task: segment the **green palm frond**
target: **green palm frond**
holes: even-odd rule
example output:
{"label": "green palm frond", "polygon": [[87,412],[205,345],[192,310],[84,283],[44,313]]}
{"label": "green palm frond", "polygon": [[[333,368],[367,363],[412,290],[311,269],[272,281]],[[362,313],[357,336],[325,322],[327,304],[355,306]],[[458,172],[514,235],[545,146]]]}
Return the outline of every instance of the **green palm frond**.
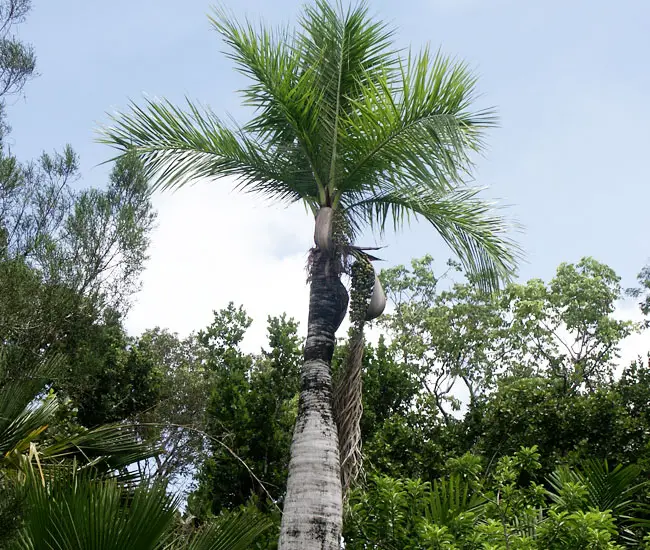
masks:
{"label": "green palm frond", "polygon": [[230,176],[236,178],[238,187],[245,191],[257,193],[283,201],[311,200],[317,194],[311,173],[301,166],[292,146],[288,145],[270,150],[240,129],[229,129],[209,109],[201,108],[188,100],[188,110],[184,111],[165,101],[147,100],[144,108],[133,104],[130,116],[119,114],[113,118],[115,125],[104,130],[105,137],[101,140],[111,143],[123,151],[135,150],[143,161],[147,175],[157,182],[154,186],[164,189],[179,187],[199,178],[217,178]]}
{"label": "green palm frond", "polygon": [[0,457],[8,455],[14,451],[23,452],[28,448],[31,441],[41,433],[53,419],[58,407],[56,399],[52,397],[37,402],[37,398],[43,390],[48,380],[61,366],[63,361],[61,356],[52,356],[31,361],[25,365],[21,360],[21,366],[19,372],[9,375],[12,365],[10,348],[3,345],[0,349]]}
{"label": "green palm frond", "polygon": [[[345,204],[344,208],[357,230],[369,226],[383,233],[387,223],[392,220],[394,229],[398,229],[413,216],[427,220],[456,254],[470,273],[477,276],[477,283],[488,289],[496,289],[499,283],[513,274],[519,253],[516,245],[508,236],[509,228],[500,217],[492,214],[493,206],[477,198],[479,189],[456,189],[445,192],[414,188],[402,189],[397,188],[393,191]],[[353,201],[357,197],[350,195]]]}
{"label": "green palm frond", "polygon": [[239,24],[222,10],[215,10],[210,20],[231,50],[226,55],[234,61],[237,69],[252,82],[241,91],[245,104],[256,109],[256,115],[245,128],[253,133],[261,135],[272,143],[286,144],[298,140],[302,142],[304,152],[308,153],[311,136],[316,132],[318,121],[318,90],[315,86],[315,67],[305,70],[298,50],[295,46],[295,36],[286,29],[270,30],[263,27],[256,29],[251,23]]}
{"label": "green palm frond", "polygon": [[297,46],[301,56],[303,67],[311,67],[316,78],[314,84],[319,93],[318,110],[318,143],[322,147],[318,152],[324,160],[322,178],[326,183],[331,193],[335,193],[345,172],[348,150],[340,138],[345,135],[345,121],[356,109],[356,103],[364,100],[369,86],[377,86],[392,79],[385,77],[395,68],[397,60],[391,41],[394,31],[384,23],[372,21],[369,17],[367,7],[362,4],[344,11],[339,4],[338,11],[324,0],[319,0],[312,6],[307,6],[301,21],[302,31],[299,36]]}
{"label": "green palm frond", "polygon": [[0,347],[0,465],[10,466],[14,469],[22,469],[32,460],[38,460],[39,466],[44,469],[60,467],[64,462],[76,460],[80,468],[91,468],[97,473],[116,475],[122,479],[135,478],[135,474],[124,474],[125,468],[133,463],[156,456],[158,450],[146,444],[139,443],[134,427],[122,425],[102,426],[56,442],[43,442],[43,436],[50,424],[55,421],[59,403],[54,395],[45,395],[46,386],[60,371],[64,363],[62,355],[53,355],[20,362],[20,369],[11,363],[16,360],[8,346]]}
{"label": "green palm frond", "polygon": [[451,526],[456,518],[464,512],[474,512],[478,517],[488,500],[473,492],[469,483],[458,475],[453,475],[449,478],[436,480],[433,484],[429,493],[423,503],[425,517],[430,523],[442,526]]}
{"label": "green palm frond", "polygon": [[45,548],[53,550],[122,550],[128,548],[134,550],[146,550],[158,548],[168,535],[173,525],[176,515],[178,499],[168,494],[163,484],[143,485],[129,491],[114,481],[96,480],[89,475],[71,471],[65,472],[59,471],[54,475],[48,475],[44,480],[34,472],[28,477],[26,488],[26,510],[23,529],[13,548],[17,550],[31,550]]}
{"label": "green palm frond", "polygon": [[122,481],[137,479],[136,472],[124,472],[127,467],[137,462],[150,459],[161,451],[150,445],[139,442],[135,427],[117,424],[103,426],[87,431],[68,439],[40,448],[40,455],[45,464],[51,463],[59,464],[63,461],[75,460],[80,464],[79,469],[91,469],[97,474],[109,474],[116,477]]}
{"label": "green palm frond", "polygon": [[397,79],[388,72],[382,81],[370,83],[365,90],[364,96],[355,102],[355,108],[345,122],[340,138],[345,149],[350,152],[346,175],[340,187],[342,193],[352,191],[373,194],[385,191],[387,184],[425,186],[435,190],[448,189],[462,180],[473,169],[468,153],[482,149],[482,131],[495,124],[494,113],[490,110],[475,112],[468,111],[475,94],[476,79],[464,63],[456,63],[440,54],[433,56],[426,47],[421,53],[401,62]]}
{"label": "green palm frond", "polygon": [[642,490],[648,486],[649,481],[641,479],[641,469],[636,465],[618,465],[611,470],[607,461],[588,460],[581,464],[579,468],[571,469],[565,467],[559,468],[547,477],[551,488],[549,495],[553,502],[564,505],[563,489],[570,483],[578,483],[586,489],[586,497],[589,507],[601,511],[611,511],[613,515],[624,523],[643,524],[647,527],[649,522],[638,517],[647,517],[649,509],[638,501],[638,496]]}
{"label": "green palm frond", "polygon": [[250,509],[242,511],[227,513],[217,518],[193,537],[186,548],[190,550],[248,550],[258,537],[272,525],[271,521],[266,517]]}
{"label": "green palm frond", "polygon": [[46,471],[44,476],[34,469],[30,469],[20,495],[24,496],[24,524],[11,550],[35,550],[43,548],[54,550],[146,550],[150,549],[181,550],[247,550],[263,532],[272,525],[269,519],[251,508],[224,514],[209,522],[188,539],[177,528],[179,498],[169,494],[165,483],[141,484],[135,487],[121,484],[113,479],[97,479],[91,471],[81,472],[74,467]]}

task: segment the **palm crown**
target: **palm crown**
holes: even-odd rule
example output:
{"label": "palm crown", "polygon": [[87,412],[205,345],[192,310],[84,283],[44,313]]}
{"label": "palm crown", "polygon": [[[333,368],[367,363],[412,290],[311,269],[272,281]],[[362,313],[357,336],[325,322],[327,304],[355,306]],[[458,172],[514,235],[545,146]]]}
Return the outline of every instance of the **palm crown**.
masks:
{"label": "palm crown", "polygon": [[327,205],[344,217],[352,239],[366,227],[383,231],[389,221],[397,228],[412,216],[426,219],[485,286],[493,287],[512,274],[518,250],[506,235],[506,226],[477,195],[478,191],[462,184],[473,169],[469,155],[481,149],[483,131],[495,123],[492,111],[471,112],[476,80],[465,65],[425,49],[418,54],[397,52],[392,43],[393,29],[370,19],[363,5],[346,10],[333,8],[322,0],[305,9],[298,32],[267,30],[236,22],[220,10],[210,19],[229,47],[229,55],[250,83],[242,92],[246,104],[255,108],[255,115],[246,125],[226,124],[210,110],[188,101],[185,111],[165,101],[148,100],[143,107],[132,104],[130,113],[115,114],[112,126],[104,128],[101,140],[122,150],[135,149],[160,188],[178,187],[193,179],[235,176],[241,189],[286,202],[303,201],[315,211]]}

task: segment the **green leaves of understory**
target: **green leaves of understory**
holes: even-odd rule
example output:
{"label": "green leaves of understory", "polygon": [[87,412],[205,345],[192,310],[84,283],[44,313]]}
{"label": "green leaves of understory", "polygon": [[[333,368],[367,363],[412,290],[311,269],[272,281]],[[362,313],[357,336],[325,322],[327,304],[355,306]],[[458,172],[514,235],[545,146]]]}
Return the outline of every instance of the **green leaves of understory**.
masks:
{"label": "green leaves of understory", "polygon": [[[572,550],[580,548],[615,550],[624,548],[623,542],[638,548],[640,534],[623,526],[633,524],[626,511],[644,512],[638,500],[648,482],[638,483],[638,469],[622,467],[609,471],[606,464],[591,462],[575,470],[559,469],[548,479],[554,491],[547,492],[542,485],[535,482],[535,471],[539,469],[539,454],[534,448],[523,448],[513,456],[502,457],[491,472],[483,475],[471,455],[447,462],[449,475],[432,483],[406,479],[400,480],[384,476],[373,476],[365,489],[356,489],[350,497],[345,534],[346,548],[358,549],[372,547],[396,549],[497,550],[517,549],[522,550]],[[627,497],[634,494],[637,499],[625,504]]]}

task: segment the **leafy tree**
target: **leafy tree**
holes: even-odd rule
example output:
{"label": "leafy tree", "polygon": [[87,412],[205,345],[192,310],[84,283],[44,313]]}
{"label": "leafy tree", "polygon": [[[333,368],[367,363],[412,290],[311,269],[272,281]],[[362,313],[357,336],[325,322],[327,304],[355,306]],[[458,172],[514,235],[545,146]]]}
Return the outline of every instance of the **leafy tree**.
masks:
{"label": "leafy tree", "polygon": [[[626,516],[599,507],[585,497],[586,491],[580,483],[567,482],[549,498],[544,486],[535,481],[539,455],[534,447],[521,449],[513,455],[500,458],[490,475],[484,475],[471,454],[449,463],[450,474],[431,483],[410,479],[394,479],[384,476],[372,477],[366,489],[357,488],[352,494],[348,504],[345,525],[346,548],[360,548],[474,550],[541,550],[545,549],[570,550],[581,548],[620,550],[625,547],[619,542],[618,519]],[[630,480],[620,483],[624,469],[617,469],[614,475],[623,493],[617,502],[623,502],[630,489]],[[602,478],[595,476],[592,488],[600,492]],[[581,475],[570,470],[563,470],[565,476],[582,479]],[[632,508],[634,503],[625,503]]]}
{"label": "leafy tree", "polygon": [[5,239],[0,253],[4,260],[22,260],[39,274],[45,284],[64,287],[88,298],[99,311],[108,308],[124,312],[128,307],[128,299],[138,287],[138,278],[144,266],[149,237],[155,218],[149,196],[149,189],[139,160],[133,155],[122,158],[115,165],[109,177],[109,184],[105,190],[91,189],[75,192],[70,185],[77,177],[78,159],[69,146],[60,154],[43,154],[37,163],[18,168],[13,181],[0,187],[0,226]]}
{"label": "leafy tree", "polygon": [[297,323],[284,317],[268,319],[269,348],[258,356],[247,356],[240,351],[238,345],[251,322],[243,310],[230,304],[226,309],[215,313],[215,319],[211,326],[199,333],[199,339],[208,351],[205,356],[207,369],[212,373],[212,391],[207,411],[207,431],[210,438],[210,455],[202,467],[197,490],[190,499],[190,508],[194,514],[203,517],[210,514],[218,514],[222,509],[242,505],[252,497],[256,497],[264,509],[269,497],[277,502],[284,495],[292,427],[295,421],[299,383],[299,367],[301,356],[301,341],[297,335]]}
{"label": "leafy tree", "polygon": [[[632,297],[641,298],[639,305],[642,312],[646,316],[650,315],[650,265],[646,265],[638,274],[637,279],[640,286],[638,287],[627,289],[626,293]],[[650,326],[650,322],[646,320],[644,324],[646,328]]]}
{"label": "leafy tree", "polygon": [[31,8],[31,0],[1,0],[0,5],[0,99],[21,92],[26,82],[35,75],[36,59],[32,47],[22,42],[11,34],[12,29],[18,24],[24,21],[27,14]]}
{"label": "leafy tree", "polygon": [[[145,107],[133,106],[131,113],[116,115],[113,127],[104,129],[102,140],[123,152],[135,150],[161,188],[178,187],[195,178],[237,177],[240,188],[286,202],[302,201],[312,209],[316,220],[316,247],[310,256],[310,310],[300,402],[284,509],[280,548],[338,548],[342,508],[337,429],[331,410],[330,365],[337,331],[349,300],[340,278],[350,257],[366,263],[371,258],[352,243],[364,226],[383,230],[391,219],[397,228],[411,215],[427,220],[486,288],[494,288],[513,272],[515,255],[502,222],[462,179],[472,169],[469,154],[481,147],[483,130],[493,124],[492,112],[471,112],[476,80],[465,67],[427,49],[403,59],[393,46],[393,30],[369,18],[364,5],[343,11],[321,0],[306,8],[298,32],[257,30],[250,24],[241,25],[219,12],[212,21],[225,40],[239,69],[253,82],[244,90],[244,101],[258,110],[253,119],[243,127],[228,127],[210,111],[190,103],[186,112],[166,102],[148,102]],[[356,390],[348,392],[353,401],[338,410],[350,410],[358,423],[360,353],[343,379],[356,380]],[[362,345],[363,303],[371,298],[361,296],[358,344]]]}
{"label": "leafy tree", "polygon": [[612,315],[617,302],[622,296],[620,279],[612,269],[591,258],[584,258],[576,264],[562,264],[558,267],[556,275],[547,286],[541,280],[531,280],[524,286],[514,285],[509,289],[509,305],[513,315],[512,330],[522,333],[521,351],[522,361],[532,361],[531,372],[540,373],[542,369],[547,369],[551,376],[561,379],[567,391],[594,390],[604,382],[611,380],[614,361],[617,357],[620,342],[636,329],[632,322],[616,320]]}
{"label": "leafy tree", "polygon": [[128,337],[119,319],[114,316],[105,316],[102,321],[90,324],[76,332],[72,332],[66,340],[64,346],[68,367],[66,374],[57,381],[57,387],[71,400],[78,411],[77,418],[82,425],[90,427],[134,418],[136,414],[149,409],[161,400],[162,374],[145,340]]}
{"label": "leafy tree", "polygon": [[381,271],[381,278],[395,306],[394,312],[385,316],[381,323],[391,337],[392,347],[402,363],[415,373],[422,391],[421,400],[428,401],[449,425],[453,423],[452,412],[459,409],[459,383],[465,386],[471,404],[494,388],[496,374],[507,364],[513,339],[509,333],[510,326],[499,294],[485,292],[471,280],[465,284],[455,284],[448,290],[439,289],[440,281],[446,282],[449,273],[460,271],[460,266],[448,261],[446,272],[439,276],[435,275],[433,257],[426,256],[412,261],[411,268],[398,266]]}
{"label": "leafy tree", "polygon": [[206,367],[205,354],[194,333],[183,340],[166,330],[155,328],[142,334],[138,342],[154,365],[159,389],[156,396],[156,403],[136,414],[135,419],[144,438],[156,441],[162,448],[161,454],[155,457],[155,462],[150,461],[143,465],[150,477],[166,479],[171,482],[194,475],[207,449],[206,430],[206,413],[213,385],[211,373]]}
{"label": "leafy tree", "polygon": [[68,370],[56,380],[56,387],[73,400],[79,411],[78,419],[88,427],[122,419],[151,405],[155,392],[155,373],[139,346],[126,337],[118,316],[128,310],[129,298],[138,287],[138,280],[146,259],[146,251],[155,216],[152,210],[147,183],[138,159],[133,156],[121,158],[112,170],[108,187],[104,190],[73,191],[72,183],[77,178],[77,158],[69,147],[61,154],[43,155],[38,163],[23,166],[16,164],[12,178],[0,184],[0,229],[4,239],[0,247],[0,339],[14,347],[13,355],[22,354],[23,361],[11,361],[17,372],[34,361],[46,350],[63,353],[68,361]]}
{"label": "leafy tree", "polygon": [[461,391],[468,394],[470,407],[496,390],[499,377],[508,376],[516,378],[549,377],[561,380],[565,392],[592,391],[611,381],[620,342],[637,328],[632,322],[615,319],[612,315],[621,293],[619,278],[612,269],[590,258],[585,258],[577,264],[562,264],[549,284],[533,279],[525,284],[511,284],[501,293],[484,293],[470,277],[467,283],[451,285],[447,290],[439,289],[439,282],[447,277],[449,270],[439,277],[435,275],[432,257],[412,261],[411,269],[400,266],[383,271],[381,276],[388,293],[395,305],[395,310],[382,321],[392,339],[391,345],[404,363],[417,374],[425,395],[429,396],[448,423],[452,422],[451,412],[459,408],[457,397]]}

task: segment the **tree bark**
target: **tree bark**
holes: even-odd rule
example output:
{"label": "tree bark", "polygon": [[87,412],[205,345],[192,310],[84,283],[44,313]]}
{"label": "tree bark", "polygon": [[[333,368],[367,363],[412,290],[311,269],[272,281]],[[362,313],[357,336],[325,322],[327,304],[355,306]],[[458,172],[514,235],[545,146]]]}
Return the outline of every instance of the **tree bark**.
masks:
{"label": "tree bark", "polygon": [[315,250],[311,270],[311,280],[308,331],[301,374],[301,388],[297,420],[293,436],[279,546],[279,550],[339,550],[342,521],[342,495],[337,427],[332,413],[331,361],[335,344],[335,333],[346,312],[348,300],[347,291],[341,282],[339,273],[326,253]]}

